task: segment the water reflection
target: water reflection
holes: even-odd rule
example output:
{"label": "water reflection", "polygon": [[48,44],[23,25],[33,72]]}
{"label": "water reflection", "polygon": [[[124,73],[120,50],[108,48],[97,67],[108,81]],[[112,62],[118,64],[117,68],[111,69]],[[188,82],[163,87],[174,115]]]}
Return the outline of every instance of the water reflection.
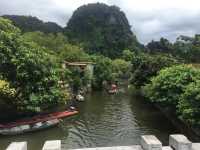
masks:
{"label": "water reflection", "polygon": [[125,145],[129,145],[138,144],[139,142],[140,135],[147,134],[154,134],[158,136],[166,145],[167,143],[169,134],[178,132],[174,126],[156,109],[151,105],[147,104],[141,97],[135,97],[128,93],[126,89],[123,89],[119,94],[115,95],[109,95],[103,92],[95,92],[87,96],[86,101],[80,104],[80,114],[70,119],[66,119],[57,127],[39,132],[32,133],[18,136],[11,136],[5,137],[1,135],[0,140],[1,149],[5,149],[8,144],[13,141],[28,141],[28,147],[31,150],[40,150],[45,140],[49,140],[62,139],[62,147],[66,149],[71,148],[89,147],[104,146]]}

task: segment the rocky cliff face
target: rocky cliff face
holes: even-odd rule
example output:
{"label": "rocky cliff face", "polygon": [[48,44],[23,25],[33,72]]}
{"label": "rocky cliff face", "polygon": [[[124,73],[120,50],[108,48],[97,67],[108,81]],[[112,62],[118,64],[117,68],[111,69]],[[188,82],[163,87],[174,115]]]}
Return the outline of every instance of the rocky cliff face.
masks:
{"label": "rocky cliff face", "polygon": [[138,45],[136,38],[132,32],[128,21],[124,13],[118,7],[114,6],[110,6],[100,3],[93,3],[95,4],[90,4],[79,7],[73,14],[68,23],[65,29],[66,33],[70,38],[73,41],[79,42],[86,43],[84,46],[92,53],[99,53],[111,57],[116,57],[120,55],[124,49],[129,47],[132,44]]}

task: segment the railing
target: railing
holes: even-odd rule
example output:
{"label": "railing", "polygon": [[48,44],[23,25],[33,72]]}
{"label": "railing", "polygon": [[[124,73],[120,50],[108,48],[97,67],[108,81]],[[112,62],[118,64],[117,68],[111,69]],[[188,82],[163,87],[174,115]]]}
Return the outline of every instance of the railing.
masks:
{"label": "railing", "polygon": [[[162,146],[162,143],[153,135],[147,135],[141,136],[141,140],[140,145],[126,146],[108,147],[91,148],[79,149],[75,149],[78,150],[200,150],[200,143],[193,143],[187,139],[188,138],[183,135],[179,134],[169,135],[169,146]],[[43,150],[61,150],[61,142],[60,140],[56,140],[54,141],[46,141],[42,149]],[[6,150],[27,150],[27,142],[14,142],[10,144]]]}

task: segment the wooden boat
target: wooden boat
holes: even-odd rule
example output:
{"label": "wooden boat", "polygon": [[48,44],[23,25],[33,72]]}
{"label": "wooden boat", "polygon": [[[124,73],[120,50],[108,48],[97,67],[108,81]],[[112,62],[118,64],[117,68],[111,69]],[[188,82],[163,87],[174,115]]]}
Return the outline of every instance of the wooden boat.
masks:
{"label": "wooden boat", "polygon": [[18,120],[17,121],[5,124],[0,124],[0,134],[5,135],[9,135],[22,134],[22,133],[35,131],[47,128],[57,125],[59,123],[59,119],[67,117],[74,115],[78,113],[79,112],[74,110],[72,111],[68,111],[56,112],[44,115],[38,115],[28,119]]}
{"label": "wooden boat", "polygon": [[42,122],[40,122],[28,125],[22,125],[10,128],[6,128],[0,129],[0,134],[5,135],[12,135],[23,134],[23,133],[36,131],[48,128],[58,125],[59,121],[58,119],[53,119],[48,121]]}

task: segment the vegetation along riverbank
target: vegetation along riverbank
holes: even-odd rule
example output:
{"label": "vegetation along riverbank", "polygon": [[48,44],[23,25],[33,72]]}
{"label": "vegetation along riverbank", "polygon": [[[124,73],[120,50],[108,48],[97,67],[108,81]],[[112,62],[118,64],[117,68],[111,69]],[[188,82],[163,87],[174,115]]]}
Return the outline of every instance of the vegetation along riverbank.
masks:
{"label": "vegetation along riverbank", "polygon": [[0,18],[0,114],[8,114],[6,115],[0,115],[0,122],[11,121],[17,118],[29,117],[43,113],[48,113],[54,111],[58,106],[68,104],[75,94],[86,89],[101,90],[112,85],[117,85],[119,80],[123,79],[128,80],[130,84],[136,88],[141,90],[148,101],[173,110],[177,117],[197,131],[200,131],[200,70],[199,66],[200,60],[200,36],[189,37],[180,35],[174,43],[162,37],[159,41],[152,41],[146,45],[139,43],[135,35],[132,31],[127,18],[123,11],[117,6],[111,6],[101,3],[95,3],[81,6],[75,11],[65,27],[61,27],[55,23],[45,23],[37,18],[29,16],[25,16],[5,15]]}

